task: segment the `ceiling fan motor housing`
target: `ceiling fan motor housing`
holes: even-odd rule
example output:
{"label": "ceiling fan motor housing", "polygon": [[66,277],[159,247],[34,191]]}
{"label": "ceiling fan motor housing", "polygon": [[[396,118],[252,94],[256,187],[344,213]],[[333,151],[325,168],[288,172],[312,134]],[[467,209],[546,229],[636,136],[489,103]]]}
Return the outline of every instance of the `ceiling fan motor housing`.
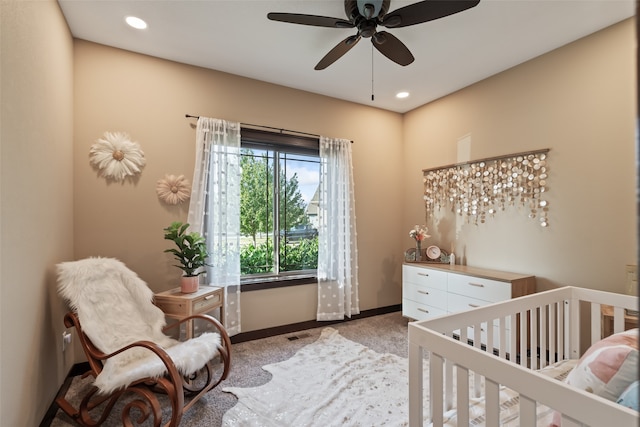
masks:
{"label": "ceiling fan motor housing", "polygon": [[390,4],[390,0],[345,0],[345,15],[355,23],[356,18],[361,16],[370,19],[381,18],[387,13]]}
{"label": "ceiling fan motor housing", "polygon": [[376,29],[381,19],[388,11],[390,0],[345,0],[345,12],[350,21],[357,27],[359,36],[366,38],[370,38],[376,34]]}

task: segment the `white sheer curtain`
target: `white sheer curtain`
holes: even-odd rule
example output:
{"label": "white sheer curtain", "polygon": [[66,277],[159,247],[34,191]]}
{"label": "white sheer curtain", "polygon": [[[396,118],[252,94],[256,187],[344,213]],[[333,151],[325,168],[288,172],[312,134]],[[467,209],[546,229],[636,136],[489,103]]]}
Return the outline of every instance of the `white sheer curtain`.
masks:
{"label": "white sheer curtain", "polygon": [[232,122],[204,117],[200,117],[197,122],[196,141],[196,160],[188,218],[191,231],[199,231],[206,239],[210,257],[208,261],[211,266],[206,268],[206,285],[224,287],[224,307],[221,319],[229,335],[234,335],[241,332],[240,317],[240,183],[241,176],[240,165],[240,123]]}
{"label": "white sheer curtain", "polygon": [[359,313],[358,278],[358,271],[356,235],[356,226],[352,164],[351,144],[349,140],[320,137],[321,170],[320,175],[319,208],[319,228],[318,237],[319,241],[318,262],[318,301],[317,320],[322,321],[342,319]]}

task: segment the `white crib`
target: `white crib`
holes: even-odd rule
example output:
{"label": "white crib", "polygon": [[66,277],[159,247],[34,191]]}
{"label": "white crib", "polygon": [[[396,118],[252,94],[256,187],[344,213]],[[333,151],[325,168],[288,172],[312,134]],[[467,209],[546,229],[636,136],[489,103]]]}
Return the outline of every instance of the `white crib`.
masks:
{"label": "white crib", "polygon": [[[445,415],[454,408],[458,427],[476,424],[469,416],[470,399],[481,397],[483,410],[482,424],[489,426],[501,425],[501,396],[505,388],[516,395],[519,405],[519,418],[514,425],[527,426],[546,425],[537,419],[542,405],[562,414],[562,427],[579,425],[602,426],[638,426],[638,412],[541,374],[539,370],[559,361],[579,358],[582,351],[603,337],[602,305],[613,306],[613,332],[624,330],[625,309],[638,310],[638,297],[572,287],[564,287],[478,308],[468,311],[409,323],[409,399],[410,427],[422,426],[424,421],[424,404],[428,404],[430,420],[435,427],[445,425]],[[423,385],[424,357],[428,353],[429,382]],[[586,322],[591,331],[580,331],[580,324]]]}

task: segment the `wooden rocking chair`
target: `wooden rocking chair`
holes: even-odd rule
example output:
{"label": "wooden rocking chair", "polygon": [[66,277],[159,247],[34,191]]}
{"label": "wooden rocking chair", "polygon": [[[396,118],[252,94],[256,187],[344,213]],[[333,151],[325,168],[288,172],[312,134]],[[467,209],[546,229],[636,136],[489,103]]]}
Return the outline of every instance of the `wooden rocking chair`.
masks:
{"label": "wooden rocking chair", "polygon": [[[167,327],[163,312],[153,304],[153,294],[144,281],[118,260],[107,258],[89,258],[83,260],[58,264],[58,291],[69,303],[71,311],[65,315],[64,322],[67,327],[74,327],[91,369],[84,376],[94,376],[93,384],[76,409],[65,397],[59,397],[56,402],[62,410],[81,426],[98,426],[105,422],[114,409],[121,411],[121,421],[124,426],[146,423],[155,426],[178,426],[185,411],[192,407],[196,401],[226,378],[230,370],[231,342],[223,326],[214,317],[203,315],[192,316]],[[210,324],[217,332],[206,332],[194,338],[180,342],[164,334],[172,328],[177,328],[189,319],[200,319]]]}

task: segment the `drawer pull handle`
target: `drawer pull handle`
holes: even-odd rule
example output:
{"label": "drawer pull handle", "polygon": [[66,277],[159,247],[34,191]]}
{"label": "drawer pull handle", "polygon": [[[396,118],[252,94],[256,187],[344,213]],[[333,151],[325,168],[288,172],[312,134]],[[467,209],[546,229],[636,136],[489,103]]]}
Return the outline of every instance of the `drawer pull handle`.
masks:
{"label": "drawer pull handle", "polygon": [[472,286],[479,287],[484,287],[484,284],[469,282],[468,284]]}
{"label": "drawer pull handle", "polygon": [[419,308],[417,308],[417,310],[425,313],[429,313],[429,311],[425,309]]}
{"label": "drawer pull handle", "polygon": [[473,308],[481,307],[478,305],[469,303],[468,305]]}
{"label": "drawer pull handle", "polygon": [[418,294],[419,293],[426,295],[429,295],[429,292],[420,290],[418,290]]}
{"label": "drawer pull handle", "polygon": [[430,274],[424,273],[417,273],[418,275],[428,277],[429,275]]}
{"label": "drawer pull handle", "polygon": [[215,295],[209,295],[204,298],[205,300],[209,300],[213,298]]}

